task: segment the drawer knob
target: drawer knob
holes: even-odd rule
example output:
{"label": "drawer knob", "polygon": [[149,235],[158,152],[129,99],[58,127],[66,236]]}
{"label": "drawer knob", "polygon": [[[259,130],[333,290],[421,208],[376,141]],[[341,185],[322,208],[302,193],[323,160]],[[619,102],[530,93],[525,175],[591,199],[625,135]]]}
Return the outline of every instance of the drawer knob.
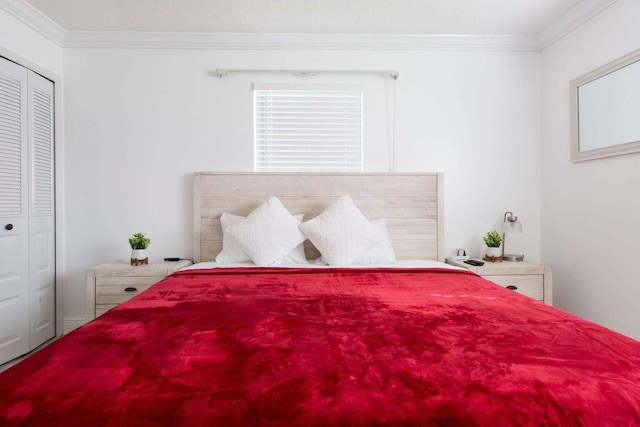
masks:
{"label": "drawer knob", "polygon": [[5,228],[7,231],[11,231],[14,227],[13,224],[7,224],[6,223]]}
{"label": "drawer knob", "polygon": [[506,286],[506,288],[512,290],[516,290],[518,289],[517,286],[513,285],[510,285]]}
{"label": "drawer knob", "polygon": [[137,292],[137,289],[134,287],[128,287],[123,290],[126,292]]}

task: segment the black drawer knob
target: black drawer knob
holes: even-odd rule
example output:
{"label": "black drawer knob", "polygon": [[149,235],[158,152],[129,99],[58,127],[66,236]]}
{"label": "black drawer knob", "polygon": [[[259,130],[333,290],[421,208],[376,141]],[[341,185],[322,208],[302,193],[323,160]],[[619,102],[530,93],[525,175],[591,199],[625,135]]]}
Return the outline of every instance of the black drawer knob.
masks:
{"label": "black drawer knob", "polygon": [[123,290],[126,292],[137,292],[137,289],[134,287],[128,287]]}
{"label": "black drawer knob", "polygon": [[6,230],[11,231],[13,228],[14,227],[13,224],[6,224],[5,227]]}
{"label": "black drawer knob", "polygon": [[510,285],[506,286],[506,288],[512,290],[516,290],[518,289],[517,286],[513,285]]}

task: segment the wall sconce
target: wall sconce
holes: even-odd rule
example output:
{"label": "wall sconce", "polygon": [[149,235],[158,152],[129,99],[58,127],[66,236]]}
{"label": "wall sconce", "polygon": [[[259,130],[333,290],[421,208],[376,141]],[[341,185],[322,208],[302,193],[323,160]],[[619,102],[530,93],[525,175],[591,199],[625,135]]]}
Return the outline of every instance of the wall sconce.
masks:
{"label": "wall sconce", "polygon": [[506,234],[515,233],[522,233],[523,231],[521,222],[519,222],[517,217],[513,213],[508,211],[504,215],[504,220],[502,229],[503,233],[502,259],[508,261],[524,261],[524,255],[505,254],[506,238]]}

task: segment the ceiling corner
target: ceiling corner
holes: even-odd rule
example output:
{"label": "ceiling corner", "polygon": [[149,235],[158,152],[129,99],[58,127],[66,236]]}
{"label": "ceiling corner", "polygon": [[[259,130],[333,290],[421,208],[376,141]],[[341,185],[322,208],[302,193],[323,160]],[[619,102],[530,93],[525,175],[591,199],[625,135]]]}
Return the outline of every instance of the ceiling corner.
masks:
{"label": "ceiling corner", "polygon": [[540,50],[542,51],[574,30],[616,2],[618,0],[584,0],[546,28],[538,35],[540,42]]}
{"label": "ceiling corner", "polygon": [[23,0],[0,0],[0,9],[2,9],[22,22],[34,29],[47,38],[59,46],[63,47],[66,30],[30,4]]}

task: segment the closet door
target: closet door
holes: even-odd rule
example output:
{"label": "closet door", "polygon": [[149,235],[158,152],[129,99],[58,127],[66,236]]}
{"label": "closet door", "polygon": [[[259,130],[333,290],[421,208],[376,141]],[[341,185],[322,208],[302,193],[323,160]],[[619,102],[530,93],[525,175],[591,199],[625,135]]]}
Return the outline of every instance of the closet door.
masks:
{"label": "closet door", "polygon": [[30,317],[30,349],[37,347],[55,335],[55,247],[54,192],[53,83],[32,71],[28,71],[28,138],[30,199],[29,200],[29,281]]}
{"label": "closet door", "polygon": [[0,57],[0,364],[8,361],[29,351],[29,283],[28,222],[29,208],[28,204],[27,137],[27,69]]}
{"label": "closet door", "polygon": [[55,336],[55,241],[54,174],[53,83],[17,64],[0,57],[0,364],[26,353]]}

